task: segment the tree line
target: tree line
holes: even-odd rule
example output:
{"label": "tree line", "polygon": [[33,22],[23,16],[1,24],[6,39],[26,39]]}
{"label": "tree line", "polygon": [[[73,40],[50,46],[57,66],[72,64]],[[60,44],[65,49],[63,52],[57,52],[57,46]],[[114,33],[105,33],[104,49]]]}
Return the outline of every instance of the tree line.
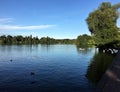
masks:
{"label": "tree line", "polygon": [[31,36],[33,35],[23,37],[22,35],[13,36],[9,35],[5,36],[7,35],[4,35],[0,36],[0,44],[5,45],[19,44],[17,45],[26,44],[49,44],[47,45],[52,44],[75,44],[75,41],[77,40],[73,39],[57,39],[51,38],[47,36],[48,37],[43,37],[39,39],[38,36],[34,37]]}
{"label": "tree line", "polygon": [[14,36],[8,35],[4,35],[0,36],[0,44],[5,45],[11,45],[15,44],[19,45],[26,44],[48,44],[46,45],[53,44],[75,44],[79,47],[85,47],[90,46],[95,44],[93,39],[92,36],[85,34],[81,35],[80,35],[75,39],[55,39],[47,36],[47,37],[38,38],[38,36],[34,37],[31,36],[33,35],[27,36],[25,36],[25,37],[21,35]]}
{"label": "tree line", "polygon": [[14,36],[9,35],[5,36],[7,35],[4,35],[0,36],[0,44],[4,44],[3,45],[7,44],[11,45],[9,44],[38,44],[39,42],[39,41],[38,37],[32,37],[32,35],[23,37],[22,35]]}

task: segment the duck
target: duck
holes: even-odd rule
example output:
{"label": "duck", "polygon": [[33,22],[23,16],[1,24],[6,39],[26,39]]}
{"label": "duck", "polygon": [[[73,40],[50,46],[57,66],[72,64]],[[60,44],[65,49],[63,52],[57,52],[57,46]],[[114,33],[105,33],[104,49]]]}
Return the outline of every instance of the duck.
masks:
{"label": "duck", "polygon": [[35,75],[35,73],[33,72],[29,73],[32,75]]}
{"label": "duck", "polygon": [[10,59],[11,62],[14,60]]}

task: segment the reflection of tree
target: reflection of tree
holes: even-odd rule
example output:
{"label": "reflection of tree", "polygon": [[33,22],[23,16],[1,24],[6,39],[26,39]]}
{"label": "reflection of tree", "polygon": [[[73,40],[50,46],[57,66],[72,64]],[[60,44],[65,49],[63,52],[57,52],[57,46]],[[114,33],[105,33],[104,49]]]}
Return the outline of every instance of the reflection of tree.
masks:
{"label": "reflection of tree", "polygon": [[53,50],[51,49],[55,46],[54,45],[42,44],[41,45],[41,50],[44,52],[49,52],[51,50]]}
{"label": "reflection of tree", "polygon": [[105,72],[109,65],[111,64],[113,57],[114,56],[103,53],[96,53],[90,63],[87,70],[86,76],[90,82],[94,83],[98,83],[98,82],[101,78],[102,76]]}

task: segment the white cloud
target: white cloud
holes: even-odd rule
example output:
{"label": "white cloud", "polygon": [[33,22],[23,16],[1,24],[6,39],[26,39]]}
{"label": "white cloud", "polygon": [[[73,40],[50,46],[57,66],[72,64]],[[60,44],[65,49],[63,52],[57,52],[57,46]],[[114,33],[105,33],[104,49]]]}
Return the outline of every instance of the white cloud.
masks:
{"label": "white cloud", "polygon": [[12,25],[0,25],[0,31],[9,30],[31,30],[44,29],[50,28],[56,26],[54,25],[45,25],[31,26],[26,26]]}
{"label": "white cloud", "polygon": [[0,18],[0,23],[7,23],[12,22],[13,18]]}
{"label": "white cloud", "polygon": [[12,18],[0,18],[0,31],[9,30],[7,31],[12,30],[32,30],[45,29],[50,28],[56,26],[54,25],[32,25],[28,26],[16,25],[12,25],[11,22],[13,22],[14,19]]}

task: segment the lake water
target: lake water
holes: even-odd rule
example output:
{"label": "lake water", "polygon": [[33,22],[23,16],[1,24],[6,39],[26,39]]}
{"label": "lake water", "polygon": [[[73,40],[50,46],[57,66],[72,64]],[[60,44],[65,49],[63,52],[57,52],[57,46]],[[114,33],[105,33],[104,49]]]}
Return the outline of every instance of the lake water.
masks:
{"label": "lake water", "polygon": [[94,86],[88,80],[85,76],[88,68],[88,66],[95,53],[95,49],[94,48],[90,48],[85,50],[78,50],[75,45],[14,45],[10,46],[0,46],[0,92],[93,92]]}

